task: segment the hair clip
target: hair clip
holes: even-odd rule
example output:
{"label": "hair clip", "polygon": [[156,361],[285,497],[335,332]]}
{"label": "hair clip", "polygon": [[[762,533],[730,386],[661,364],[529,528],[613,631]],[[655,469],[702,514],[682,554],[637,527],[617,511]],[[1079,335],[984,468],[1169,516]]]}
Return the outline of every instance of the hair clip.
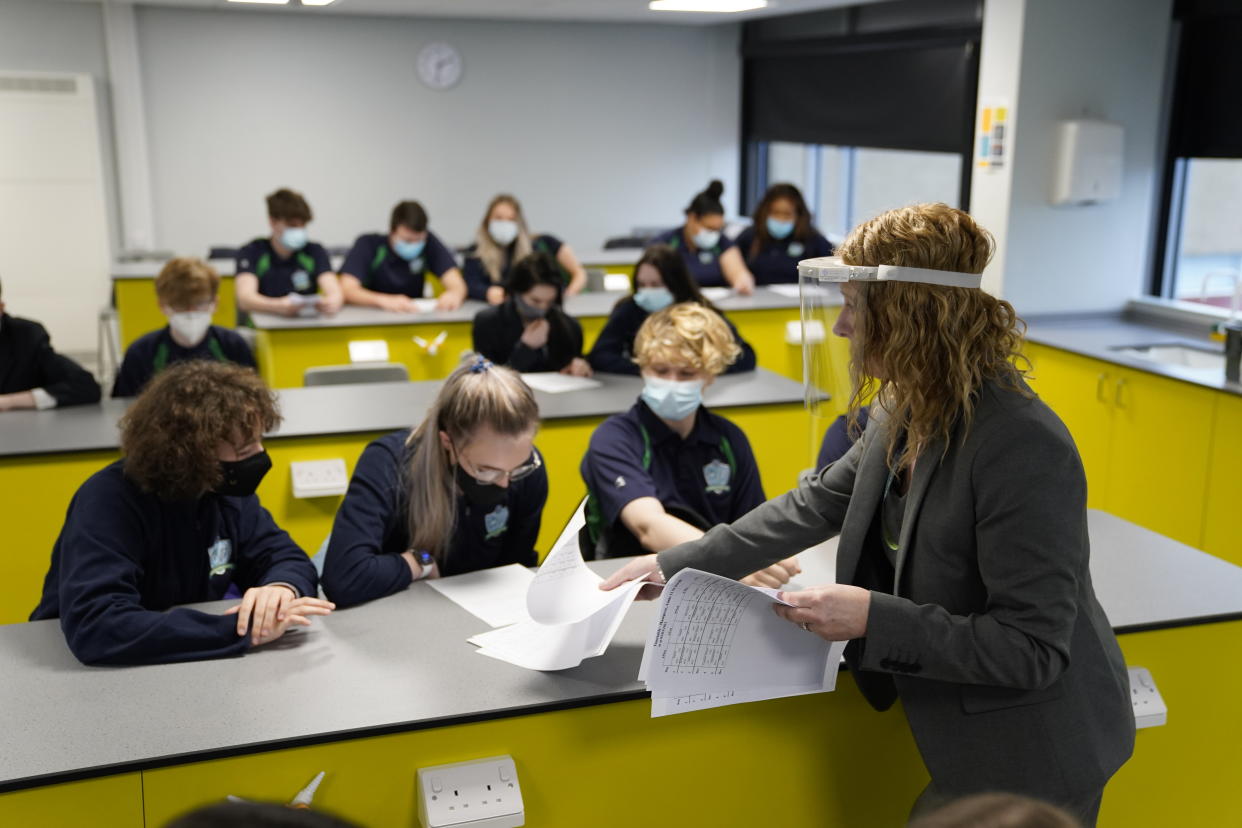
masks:
{"label": "hair clip", "polygon": [[493,366],[492,362],[481,356],[480,355],[470,367],[470,372],[477,374],[485,372]]}

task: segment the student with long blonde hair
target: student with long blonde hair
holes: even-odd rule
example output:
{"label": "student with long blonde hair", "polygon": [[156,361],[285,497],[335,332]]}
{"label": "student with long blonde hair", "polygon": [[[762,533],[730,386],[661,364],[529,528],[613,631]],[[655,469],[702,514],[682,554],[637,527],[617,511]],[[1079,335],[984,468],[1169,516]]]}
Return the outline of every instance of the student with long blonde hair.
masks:
{"label": "student with long blonde hair", "polygon": [[861,692],[880,711],[899,699],[932,780],[913,809],[918,816],[952,797],[997,789],[1036,797],[1064,807],[1089,826],[1095,824],[1105,783],[1134,750],[1135,726],[1125,661],[1091,584],[1084,470],[1073,440],[1059,418],[1025,385],[1021,322],[1010,304],[982,292],[979,277],[995,249],[991,235],[965,213],[942,204],[923,204],[890,211],[856,227],[839,248],[840,261],[820,260],[817,271],[840,284],[846,302],[834,331],[851,340],[852,412],[874,395],[867,431],[841,460],[803,479],[797,488],[699,539],[631,563],[602,585],[609,589],[634,576],[662,580],[689,566],[734,577],[839,534],[835,583],[781,595],[793,605],[775,611],[807,633],[849,643],[844,656]]}
{"label": "student with long blonde hair", "polygon": [[570,297],[581,291],[586,285],[586,273],[570,246],[554,236],[547,234],[532,234],[529,230],[520,204],[514,196],[500,193],[490,201],[478,228],[473,245],[466,250],[463,271],[470,299],[484,300],[493,305],[501,304],[506,298],[505,288],[512,266],[534,252],[543,252],[554,258],[564,281],[564,297]]}
{"label": "student with long blonde hair", "polygon": [[362,453],[335,520],[325,558],[322,580],[325,593],[340,606],[354,605],[399,592],[414,581],[514,563],[533,566],[537,558],[534,547],[548,490],[547,473],[533,443],[540,417],[532,391],[515,372],[472,354],[450,374],[422,423],[416,429],[399,431],[373,441]]}

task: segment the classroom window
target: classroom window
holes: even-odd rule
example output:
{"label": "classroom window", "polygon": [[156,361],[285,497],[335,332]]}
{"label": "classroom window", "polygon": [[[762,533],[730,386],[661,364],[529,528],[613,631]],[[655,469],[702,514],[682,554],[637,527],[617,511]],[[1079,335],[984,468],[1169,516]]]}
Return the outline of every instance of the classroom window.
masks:
{"label": "classroom window", "polygon": [[1220,158],[1179,158],[1175,165],[1166,285],[1166,295],[1171,298],[1228,308],[1242,274],[1242,159]]}

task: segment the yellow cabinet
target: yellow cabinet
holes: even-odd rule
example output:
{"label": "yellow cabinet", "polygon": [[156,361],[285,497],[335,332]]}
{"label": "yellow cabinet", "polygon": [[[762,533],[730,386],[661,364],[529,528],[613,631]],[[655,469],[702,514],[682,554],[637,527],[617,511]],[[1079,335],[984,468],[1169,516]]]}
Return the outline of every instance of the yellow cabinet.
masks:
{"label": "yellow cabinet", "polygon": [[1212,442],[1211,427],[1218,392],[1187,383],[1033,344],[1027,348],[1036,374],[1031,385],[1065,422],[1080,449],[1087,475],[1090,506],[1102,509],[1187,544],[1201,548],[1203,541],[1203,518]]}
{"label": "yellow cabinet", "polygon": [[1203,529],[1203,550],[1242,566],[1242,471],[1242,395],[1218,394],[1213,431],[1213,448]]}

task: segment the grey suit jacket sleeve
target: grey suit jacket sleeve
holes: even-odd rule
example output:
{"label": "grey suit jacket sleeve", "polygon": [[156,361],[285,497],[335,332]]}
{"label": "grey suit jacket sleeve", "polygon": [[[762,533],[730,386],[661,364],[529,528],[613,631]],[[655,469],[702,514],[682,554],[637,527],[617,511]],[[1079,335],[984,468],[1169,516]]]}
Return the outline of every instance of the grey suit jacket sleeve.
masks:
{"label": "grey suit jacket sleeve", "polygon": [[761,505],[732,523],[715,526],[700,539],[677,546],[659,553],[658,560],[662,572],[670,578],[683,568],[693,568],[733,578],[740,578],[832,537],[840,532],[851,497],[858,466],[868,438],[865,434],[848,453],[837,462],[817,472],[803,477],[797,488]]}
{"label": "grey suit jacket sleeve", "polygon": [[[920,664],[918,678],[1033,690],[1051,686],[1070,664],[1070,643],[1087,574],[1089,553],[1085,517],[1086,483],[1080,459],[1068,436],[1042,424],[1016,432],[1000,423],[978,436],[970,467],[970,494],[973,498],[978,576],[987,595],[985,611],[955,616],[936,603],[921,604],[873,590],[861,668],[882,671],[893,661]],[[953,514],[970,515],[965,507]]]}

